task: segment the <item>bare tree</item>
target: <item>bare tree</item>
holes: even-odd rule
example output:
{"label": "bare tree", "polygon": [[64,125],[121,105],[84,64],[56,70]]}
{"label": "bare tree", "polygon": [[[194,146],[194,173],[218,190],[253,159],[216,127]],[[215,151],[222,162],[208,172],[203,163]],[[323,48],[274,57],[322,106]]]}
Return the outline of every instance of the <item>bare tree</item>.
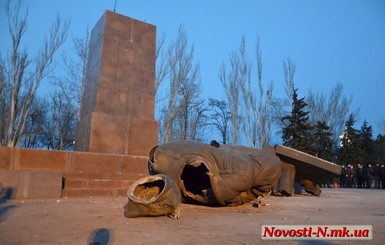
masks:
{"label": "bare tree", "polygon": [[310,113],[309,115],[311,123],[315,124],[317,121],[326,122],[330,129],[332,133],[332,137],[336,145],[339,143],[339,137],[344,129],[345,123],[348,119],[350,114],[350,105],[352,101],[352,96],[348,97],[344,95],[343,88],[343,84],[337,84],[327,96],[322,93],[316,93],[309,89],[306,99]]}
{"label": "bare tree", "polygon": [[257,74],[258,82],[259,100],[257,104],[257,108],[254,108],[254,117],[257,121],[257,134],[260,148],[261,147],[266,144],[269,144],[271,139],[271,134],[273,122],[271,113],[270,108],[272,102],[273,88],[273,82],[271,81],[268,86],[266,92],[263,85],[262,76],[263,65],[262,58],[262,53],[260,47],[260,40],[257,36],[256,47],[256,54]]}
{"label": "bare tree", "polygon": [[27,118],[24,132],[22,138],[20,142],[20,146],[26,148],[48,148],[44,144],[44,124],[46,123],[46,119],[48,112],[49,107],[45,99],[39,96],[35,96],[31,106],[30,112]]}
{"label": "bare tree", "polygon": [[289,57],[287,59],[283,61],[283,67],[284,75],[285,87],[284,87],[286,95],[287,95],[287,105],[290,107],[292,105],[293,101],[293,95],[294,83],[294,79],[296,68],[296,66],[293,60]]}
{"label": "bare tree", "polygon": [[[232,144],[239,144],[239,128],[241,128],[244,136],[250,147],[257,147],[269,143],[271,136],[272,121],[270,117],[270,112],[269,110],[272,97],[272,93],[273,87],[271,82],[265,93],[265,90],[262,79],[262,69],[263,71],[262,54],[260,48],[259,36],[256,42],[256,67],[257,73],[256,85],[254,85],[255,79],[252,79],[252,61],[247,57],[246,46],[246,42],[244,37],[242,37],[238,53],[234,51],[230,57],[230,71],[226,72],[224,66],[221,68],[220,77],[230,107],[230,111],[232,128]],[[239,105],[241,105],[242,110],[239,112]],[[234,133],[237,135],[238,139],[234,137]]]}
{"label": "bare tree", "polygon": [[229,57],[230,67],[228,71],[226,65],[223,61],[219,74],[219,78],[222,84],[228,105],[229,105],[230,117],[231,131],[230,142],[228,143],[235,145],[239,144],[240,139],[241,117],[239,108],[240,104],[240,89],[238,81],[238,72],[237,74],[238,66],[238,59],[237,55],[234,51]]}
{"label": "bare tree", "polygon": [[156,55],[156,64],[155,85],[155,95],[158,95],[158,90],[162,83],[166,78],[169,72],[169,68],[167,65],[167,56],[164,51],[165,34],[164,33],[158,38],[157,42]]}
{"label": "bare tree", "polygon": [[199,81],[193,82],[187,79],[182,85],[179,96],[178,103],[178,110],[175,123],[177,124],[178,132],[175,136],[175,139],[188,140],[202,140],[203,134],[204,129],[206,125],[206,113],[207,109],[205,105],[205,102],[200,96],[201,93]]}
{"label": "bare tree", "polygon": [[87,28],[83,37],[75,36],[72,37],[73,51],[74,56],[69,57],[65,54],[62,55],[64,66],[65,75],[58,76],[54,77],[54,83],[61,92],[76,113],[79,117],[80,112],[81,100],[83,96],[86,73],[88,56],[89,54],[89,46],[90,36],[89,29]]}
{"label": "bare tree", "polygon": [[69,58],[63,54],[63,57],[65,74],[60,77],[54,77],[55,92],[51,93],[50,97],[42,100],[39,96],[35,96],[28,116],[27,117],[25,129],[20,144],[21,147],[32,148],[42,148],[60,150],[71,150],[75,139],[75,123],[78,119],[80,104],[80,99],[82,95],[86,69],[86,64],[88,53],[89,32],[87,31],[85,37],[81,38],[73,37],[73,50],[76,58]]}
{"label": "bare tree", "polygon": [[274,127],[274,133],[271,134],[274,136],[274,140],[270,139],[271,141],[275,141],[276,143],[280,143],[282,137],[281,132],[282,134],[282,128],[283,128],[288,126],[287,121],[283,121],[280,119],[289,114],[288,110],[287,101],[287,99],[285,98],[281,98],[275,97],[271,99],[270,108],[270,114]]}
{"label": "bare tree", "polygon": [[5,144],[6,123],[5,119],[7,118],[7,102],[5,94],[8,94],[10,91],[9,84],[6,84],[4,78],[5,74],[4,73],[4,62],[0,55],[0,146],[6,145]]}
{"label": "bare tree", "polygon": [[[293,94],[295,83],[294,79],[296,68],[295,62],[289,57],[283,61],[284,88],[285,94],[286,92],[286,97],[282,98],[271,98],[270,109],[270,113],[271,119],[279,130],[276,131],[276,134],[281,134],[281,129],[288,126],[287,120],[281,120],[284,116],[289,115],[292,107],[293,99]],[[277,137],[281,139],[281,136]]]}
{"label": "bare tree", "polygon": [[212,99],[209,99],[209,108],[210,106],[212,112],[210,115],[210,120],[215,129],[219,131],[221,138],[221,140],[223,144],[227,144],[229,137],[229,131],[228,126],[229,128],[230,112],[227,103],[223,100],[219,100],[210,98]]}
{"label": "bare tree", "polygon": [[61,150],[71,150],[74,144],[76,127],[76,123],[79,119],[81,99],[83,94],[86,72],[86,66],[88,58],[90,34],[87,27],[84,37],[72,37],[73,47],[73,52],[75,56],[70,58],[63,54],[63,61],[66,74],[60,77],[56,77],[54,83],[56,86],[56,90],[52,93],[48,102],[51,109],[47,115],[44,130],[44,137],[43,141],[46,147],[50,149]]}
{"label": "bare tree", "polygon": [[65,80],[66,85],[64,85],[62,81],[58,83],[62,89],[62,92],[65,92],[66,96],[75,104],[77,109],[79,110],[81,103],[81,99],[83,95],[87,68],[87,63],[89,54],[89,50],[90,34],[88,26],[83,37],[72,37],[73,47],[73,51],[75,55],[75,59],[71,59],[64,55],[63,54],[63,59],[65,67],[67,73],[67,77]]}
{"label": "bare tree", "polygon": [[76,126],[77,120],[77,111],[73,109],[73,105],[71,100],[60,90],[58,90],[51,95],[51,99],[50,110],[45,121],[44,126],[44,142],[45,146],[49,149],[60,150],[71,150],[73,146],[75,137]]}
{"label": "bare tree", "polygon": [[240,90],[241,100],[243,108],[243,116],[241,126],[242,131],[250,147],[256,147],[257,143],[257,127],[254,115],[256,105],[255,104],[255,96],[252,92],[251,85],[251,73],[252,65],[251,61],[247,58],[246,49],[246,41],[243,35],[241,41],[238,54],[234,54],[233,58],[236,65],[235,70],[236,74],[236,82],[238,83]]}
{"label": "bare tree", "polygon": [[163,107],[162,117],[160,121],[160,129],[163,143],[167,143],[171,140],[172,134],[173,124],[175,120],[178,109],[177,101],[178,97],[182,84],[184,80],[188,75],[188,71],[191,67],[191,51],[188,55],[187,47],[188,43],[187,35],[184,30],[182,25],[180,26],[178,32],[176,40],[172,43],[168,50],[167,55],[167,64],[170,70],[169,77],[169,90],[166,107]]}
{"label": "bare tree", "polygon": [[173,140],[180,139],[191,138],[191,135],[187,137],[187,128],[195,124],[188,120],[191,114],[190,110],[192,105],[198,101],[200,84],[199,83],[199,65],[194,65],[193,63],[194,49],[188,45],[188,37],[182,25],[180,25],[176,39],[170,46],[167,51],[166,64],[161,62],[164,66],[163,70],[167,72],[163,73],[157,72],[157,80],[160,86],[160,81],[167,80],[169,81],[168,88],[168,93],[161,109],[160,124],[160,130],[161,142],[165,143]]}
{"label": "bare tree", "polygon": [[207,107],[204,99],[199,98],[199,99],[190,106],[190,112],[189,129],[190,127],[189,134],[189,138],[186,139],[192,140],[203,141],[205,140],[206,132],[207,127],[209,126],[207,112],[208,112],[208,108]]}
{"label": "bare tree", "polygon": [[5,124],[1,128],[5,131],[0,134],[2,137],[0,144],[10,146],[17,146],[20,142],[31,107],[32,102],[35,96],[41,82],[47,75],[51,73],[54,67],[53,63],[53,59],[56,52],[66,39],[69,25],[68,21],[63,23],[61,19],[58,15],[50,30],[48,37],[44,38],[43,45],[36,57],[31,58],[26,50],[21,48],[20,45],[27,28],[27,20],[28,12],[21,13],[21,1],[16,2],[14,6],[8,0],[5,7],[9,25],[9,31],[12,41],[12,47],[5,61],[2,60],[2,66],[5,71],[2,87],[9,89],[9,93],[3,93],[2,101],[5,101],[5,117],[1,119],[1,124]]}

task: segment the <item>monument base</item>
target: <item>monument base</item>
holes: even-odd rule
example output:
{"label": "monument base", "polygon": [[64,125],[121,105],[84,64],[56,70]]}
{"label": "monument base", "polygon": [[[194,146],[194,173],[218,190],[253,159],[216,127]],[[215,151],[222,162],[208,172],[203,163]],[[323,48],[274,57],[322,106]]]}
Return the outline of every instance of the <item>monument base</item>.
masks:
{"label": "monument base", "polygon": [[3,170],[0,170],[0,181],[2,186],[1,188],[2,196],[7,199],[16,198],[60,198],[62,189],[62,174],[53,172],[29,171]]}
{"label": "monument base", "polygon": [[[90,138],[88,149],[83,149],[83,151],[93,152],[97,153],[101,152],[111,154],[120,154],[131,155],[148,156],[148,149],[151,149],[158,140],[158,124],[156,121],[126,116],[121,116],[95,112],[92,113],[91,126],[93,129],[90,133],[89,140]],[[83,142],[77,142],[80,144]]]}
{"label": "monument base", "polygon": [[27,198],[50,197],[52,198],[78,196],[125,196],[130,185],[138,179],[148,175],[148,170],[147,166],[148,156],[143,156],[125,155],[83,152],[72,152],[48,150],[42,150],[6,147],[0,147],[0,185],[2,190],[12,193],[12,198]]}

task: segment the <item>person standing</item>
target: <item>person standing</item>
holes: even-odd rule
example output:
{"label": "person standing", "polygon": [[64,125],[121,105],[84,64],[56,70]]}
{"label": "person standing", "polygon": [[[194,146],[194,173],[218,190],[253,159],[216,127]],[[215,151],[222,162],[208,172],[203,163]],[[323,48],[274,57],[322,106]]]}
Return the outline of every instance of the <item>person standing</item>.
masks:
{"label": "person standing", "polygon": [[380,179],[379,172],[380,168],[379,164],[376,164],[373,168],[373,176],[375,183],[375,187],[376,189],[380,189],[381,177]]}
{"label": "person standing", "polygon": [[340,187],[341,187],[345,188],[346,186],[346,173],[347,175],[345,165],[342,165],[341,168],[340,183]]}
{"label": "person standing", "polygon": [[356,169],[355,168],[355,173],[357,181],[357,188],[363,188],[363,169],[361,164],[359,163],[358,162]]}
{"label": "person standing", "polygon": [[365,186],[367,189],[371,189],[372,179],[373,172],[372,171],[371,164],[367,164],[363,170],[363,174],[364,178]]}
{"label": "person standing", "polygon": [[385,189],[385,168],[384,164],[381,164],[380,168],[379,169],[379,177],[380,175],[382,189]]}
{"label": "person standing", "polygon": [[350,164],[348,164],[346,171],[346,187],[348,188],[352,188],[353,186],[354,173],[353,166]]}

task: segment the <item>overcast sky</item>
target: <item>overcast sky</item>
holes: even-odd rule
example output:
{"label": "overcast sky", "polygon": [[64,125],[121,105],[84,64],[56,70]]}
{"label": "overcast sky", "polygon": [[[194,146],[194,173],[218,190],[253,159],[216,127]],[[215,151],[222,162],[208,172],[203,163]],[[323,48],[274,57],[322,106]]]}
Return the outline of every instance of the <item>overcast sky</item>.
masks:
{"label": "overcast sky", "polygon": [[[165,33],[167,42],[175,38],[179,25],[183,24],[189,39],[195,50],[195,62],[200,64],[202,85],[206,97],[223,98],[223,93],[218,77],[219,68],[223,61],[227,60],[231,51],[238,48],[242,36],[244,35],[251,52],[254,46],[256,38],[259,35],[264,64],[263,79],[266,84],[272,80],[274,81],[274,97],[284,97],[283,60],[289,57],[296,63],[295,83],[300,97],[305,96],[309,89],[327,94],[338,83],[343,84],[346,96],[353,96],[352,112],[360,107],[360,120],[355,127],[360,128],[365,118],[372,127],[377,135],[379,122],[385,119],[385,0],[293,0],[270,1],[250,0],[239,1],[221,0],[198,0],[192,1],[168,0],[116,0],[116,12],[157,26],[157,34]],[[71,35],[82,36],[89,26],[90,31],[105,11],[114,9],[115,0],[24,0],[24,4],[29,10],[28,30],[24,45],[32,52],[39,46],[57,14],[71,21]],[[0,51],[3,55],[9,44],[7,21],[3,10],[0,16]],[[70,38],[60,52],[71,52]],[[0,0],[2,7],[6,0]]]}

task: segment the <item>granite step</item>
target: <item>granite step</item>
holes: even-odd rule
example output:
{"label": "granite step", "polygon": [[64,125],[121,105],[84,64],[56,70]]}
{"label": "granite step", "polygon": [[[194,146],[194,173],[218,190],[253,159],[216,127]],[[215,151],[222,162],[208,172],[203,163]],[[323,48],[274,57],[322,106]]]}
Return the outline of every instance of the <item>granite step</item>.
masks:
{"label": "granite step", "polygon": [[130,185],[139,179],[147,175],[144,174],[128,174],[106,173],[65,173],[63,176],[62,197],[90,196],[125,196]]}
{"label": "granite step", "polygon": [[123,197],[127,196],[127,189],[63,189],[62,192],[62,197]]}
{"label": "granite step", "polygon": [[148,175],[147,173],[134,173],[130,174],[124,173],[113,173],[109,172],[103,173],[85,173],[75,172],[72,172],[68,173],[64,173],[62,177],[66,180],[136,180],[140,178],[144,177]]}

